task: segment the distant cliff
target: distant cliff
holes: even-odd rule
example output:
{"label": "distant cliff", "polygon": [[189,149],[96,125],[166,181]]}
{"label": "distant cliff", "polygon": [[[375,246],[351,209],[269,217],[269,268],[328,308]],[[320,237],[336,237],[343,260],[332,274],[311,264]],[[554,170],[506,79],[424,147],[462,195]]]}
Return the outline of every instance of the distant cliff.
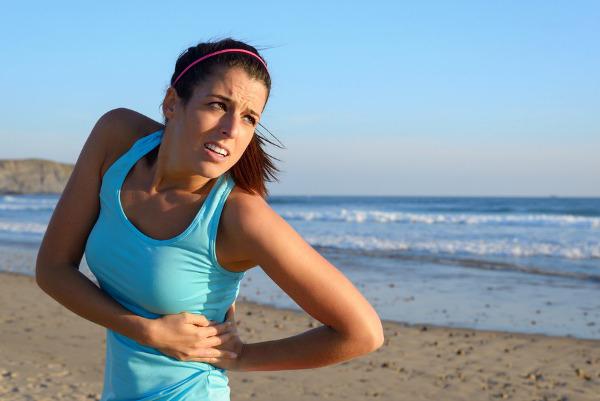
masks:
{"label": "distant cliff", "polygon": [[0,194],[17,194],[40,193],[62,193],[75,165],[40,159],[0,159]]}

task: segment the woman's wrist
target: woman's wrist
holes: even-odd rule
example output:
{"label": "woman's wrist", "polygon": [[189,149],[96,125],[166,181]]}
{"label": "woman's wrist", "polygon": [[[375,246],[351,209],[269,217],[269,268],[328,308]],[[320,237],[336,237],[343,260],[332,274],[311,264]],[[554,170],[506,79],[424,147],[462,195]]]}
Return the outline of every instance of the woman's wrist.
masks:
{"label": "woman's wrist", "polygon": [[154,340],[154,336],[153,323],[155,323],[154,319],[150,319],[138,316],[133,320],[133,329],[134,335],[132,338],[138,342],[143,345],[152,346]]}

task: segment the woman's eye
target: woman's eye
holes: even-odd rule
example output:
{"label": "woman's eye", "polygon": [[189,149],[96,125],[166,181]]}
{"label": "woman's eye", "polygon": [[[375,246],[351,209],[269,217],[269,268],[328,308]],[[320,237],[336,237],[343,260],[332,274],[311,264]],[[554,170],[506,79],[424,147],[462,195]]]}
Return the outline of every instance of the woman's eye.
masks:
{"label": "woman's eye", "polygon": [[248,118],[252,125],[255,125],[256,123],[256,119],[254,117],[250,116],[245,116]]}
{"label": "woman's eye", "polygon": [[[224,103],[220,102],[212,102],[208,104],[210,105],[209,106],[213,108],[216,108],[225,110],[226,108]],[[254,117],[250,116],[246,116],[252,125],[255,125],[257,121],[256,120]]]}
{"label": "woman's eye", "polygon": [[216,108],[220,108],[224,109],[225,108],[223,103],[219,102],[213,102],[209,104],[211,107]]}

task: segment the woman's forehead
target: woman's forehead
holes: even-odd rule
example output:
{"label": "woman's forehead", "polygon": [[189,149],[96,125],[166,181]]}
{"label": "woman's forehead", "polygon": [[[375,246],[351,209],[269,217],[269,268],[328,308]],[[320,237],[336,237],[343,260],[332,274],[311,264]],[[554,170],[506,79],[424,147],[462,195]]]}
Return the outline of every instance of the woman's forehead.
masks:
{"label": "woman's forehead", "polygon": [[237,102],[243,102],[255,103],[257,107],[261,108],[267,97],[267,89],[262,81],[251,77],[242,69],[238,67],[224,69],[220,69],[208,76],[206,80],[195,87],[195,93],[199,96],[203,97],[215,95],[227,98]]}

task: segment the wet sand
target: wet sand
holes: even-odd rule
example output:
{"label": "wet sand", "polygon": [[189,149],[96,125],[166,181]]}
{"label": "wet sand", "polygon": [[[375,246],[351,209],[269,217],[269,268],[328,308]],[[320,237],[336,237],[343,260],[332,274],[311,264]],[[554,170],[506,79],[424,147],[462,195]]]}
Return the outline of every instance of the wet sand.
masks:
{"label": "wet sand", "polygon": [[[569,338],[394,323],[385,321],[384,326],[386,339],[385,345],[375,352],[366,356],[325,368],[290,371],[256,372],[229,372],[232,400],[345,400],[541,400],[600,400],[600,341]],[[32,277],[9,273],[0,274],[0,400],[98,400],[101,393],[104,363],[104,328],[81,318],[63,307],[38,288]],[[299,333],[320,323],[304,313],[237,301],[238,330],[246,343],[280,338]]]}

